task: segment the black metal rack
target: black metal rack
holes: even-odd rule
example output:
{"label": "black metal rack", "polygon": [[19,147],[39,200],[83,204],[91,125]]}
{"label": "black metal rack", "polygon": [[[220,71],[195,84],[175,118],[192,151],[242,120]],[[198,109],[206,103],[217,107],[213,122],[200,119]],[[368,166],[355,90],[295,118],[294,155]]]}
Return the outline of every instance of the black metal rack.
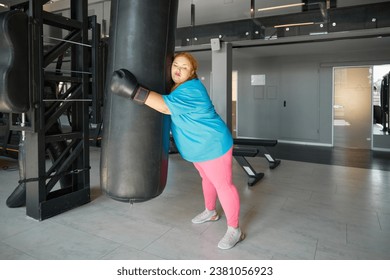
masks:
{"label": "black metal rack", "polygon": [[[25,114],[11,114],[11,124],[10,129],[22,131],[24,140],[26,167],[26,172],[24,181],[26,185],[26,214],[39,221],[61,213],[89,202],[90,198],[89,117],[89,111],[90,103],[100,101],[94,96],[89,96],[89,84],[98,84],[92,79],[97,79],[98,72],[91,73],[88,64],[88,53],[90,48],[95,48],[92,52],[96,58],[98,44],[96,38],[91,45],[88,39],[89,25],[96,27],[96,20],[88,21],[88,0],[70,0],[70,18],[44,11],[43,6],[49,1],[37,0],[30,0],[11,8],[24,10],[29,15],[29,47],[30,99],[31,109]],[[44,45],[45,31],[44,25],[61,29],[62,38],[56,38],[56,44]],[[70,51],[70,71],[66,72],[48,70],[49,65],[60,61],[65,53]],[[55,93],[55,99],[49,99],[46,93],[48,84],[57,87],[60,83],[67,84],[67,89]],[[52,161],[48,161],[46,151],[48,145],[55,145],[61,143],[63,147]],[[59,128],[53,133],[53,127],[60,123],[60,119],[66,112],[69,116],[70,126],[65,133]],[[59,181],[65,176],[71,177],[67,185],[62,185],[58,189]],[[91,93],[98,96],[99,91],[95,88]],[[98,67],[93,64],[92,68],[99,72]],[[94,115],[95,121],[99,121],[98,115]]]}

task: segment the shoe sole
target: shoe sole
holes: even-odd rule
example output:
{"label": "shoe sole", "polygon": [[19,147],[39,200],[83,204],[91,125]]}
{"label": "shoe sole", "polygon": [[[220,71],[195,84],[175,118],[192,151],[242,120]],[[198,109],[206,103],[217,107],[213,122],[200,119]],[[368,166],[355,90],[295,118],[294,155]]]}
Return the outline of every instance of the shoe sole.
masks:
{"label": "shoe sole", "polygon": [[220,216],[218,215],[211,217],[211,219],[202,221],[192,221],[192,223],[197,224],[199,224],[207,222],[211,222],[218,221],[220,218]]}
{"label": "shoe sole", "polygon": [[219,249],[226,250],[233,248],[235,246],[240,242],[246,238],[244,237],[246,237],[244,233],[241,233],[241,235],[239,239],[233,246],[225,248],[218,246]]}

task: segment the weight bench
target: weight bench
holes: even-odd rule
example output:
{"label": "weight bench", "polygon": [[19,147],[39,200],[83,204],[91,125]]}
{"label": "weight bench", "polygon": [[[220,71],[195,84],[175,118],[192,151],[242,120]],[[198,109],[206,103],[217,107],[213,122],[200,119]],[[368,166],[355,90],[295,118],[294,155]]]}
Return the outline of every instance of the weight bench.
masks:
{"label": "weight bench", "polygon": [[246,159],[245,157],[253,157],[257,156],[260,152],[262,150],[265,157],[269,163],[270,169],[274,169],[279,165],[281,161],[273,158],[265,147],[268,146],[274,146],[277,144],[277,140],[268,140],[248,139],[244,139],[234,139],[233,141],[234,145],[233,150],[233,155],[234,157],[249,177],[248,181],[248,185],[251,186],[255,185],[258,181],[264,177],[264,173],[257,173]]}

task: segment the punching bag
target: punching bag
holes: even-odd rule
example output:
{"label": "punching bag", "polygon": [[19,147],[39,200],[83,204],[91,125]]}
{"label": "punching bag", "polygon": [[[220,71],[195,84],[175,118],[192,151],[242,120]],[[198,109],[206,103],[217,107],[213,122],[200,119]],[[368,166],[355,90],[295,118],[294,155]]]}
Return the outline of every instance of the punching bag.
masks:
{"label": "punching bag", "polygon": [[15,10],[0,13],[0,112],[15,113],[21,113],[26,112],[29,108],[29,85],[28,40],[28,17],[26,13]]}
{"label": "punching bag", "polygon": [[153,198],[161,194],[165,187],[167,176],[169,145],[170,116],[164,115],[146,106],[142,106],[122,97],[112,94],[109,86],[112,73],[116,70],[123,68],[127,69],[133,73],[140,84],[152,90],[162,94],[169,93],[172,86],[170,72],[175,43],[174,36],[176,28],[178,0],[111,0],[111,18],[107,73],[103,119],[103,127],[100,168],[101,184],[102,191],[115,200],[126,202],[142,202]]}

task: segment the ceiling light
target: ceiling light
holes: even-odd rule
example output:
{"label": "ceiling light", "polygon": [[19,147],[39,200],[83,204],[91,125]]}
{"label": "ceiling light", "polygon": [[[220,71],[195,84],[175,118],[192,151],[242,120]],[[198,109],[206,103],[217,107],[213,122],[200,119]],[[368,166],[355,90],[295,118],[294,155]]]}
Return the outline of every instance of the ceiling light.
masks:
{"label": "ceiling light", "polygon": [[292,7],[301,6],[305,5],[305,3],[298,3],[294,4],[290,4],[277,6],[272,7],[262,8],[258,9],[258,11],[265,11],[269,10],[280,9]]}
{"label": "ceiling light", "polygon": [[0,3],[0,7],[8,8],[8,6],[6,4]]}
{"label": "ceiling light", "polygon": [[312,25],[315,23],[313,22],[305,22],[303,23],[297,23],[289,24],[279,25],[275,25],[274,28],[287,27],[299,26]]}

